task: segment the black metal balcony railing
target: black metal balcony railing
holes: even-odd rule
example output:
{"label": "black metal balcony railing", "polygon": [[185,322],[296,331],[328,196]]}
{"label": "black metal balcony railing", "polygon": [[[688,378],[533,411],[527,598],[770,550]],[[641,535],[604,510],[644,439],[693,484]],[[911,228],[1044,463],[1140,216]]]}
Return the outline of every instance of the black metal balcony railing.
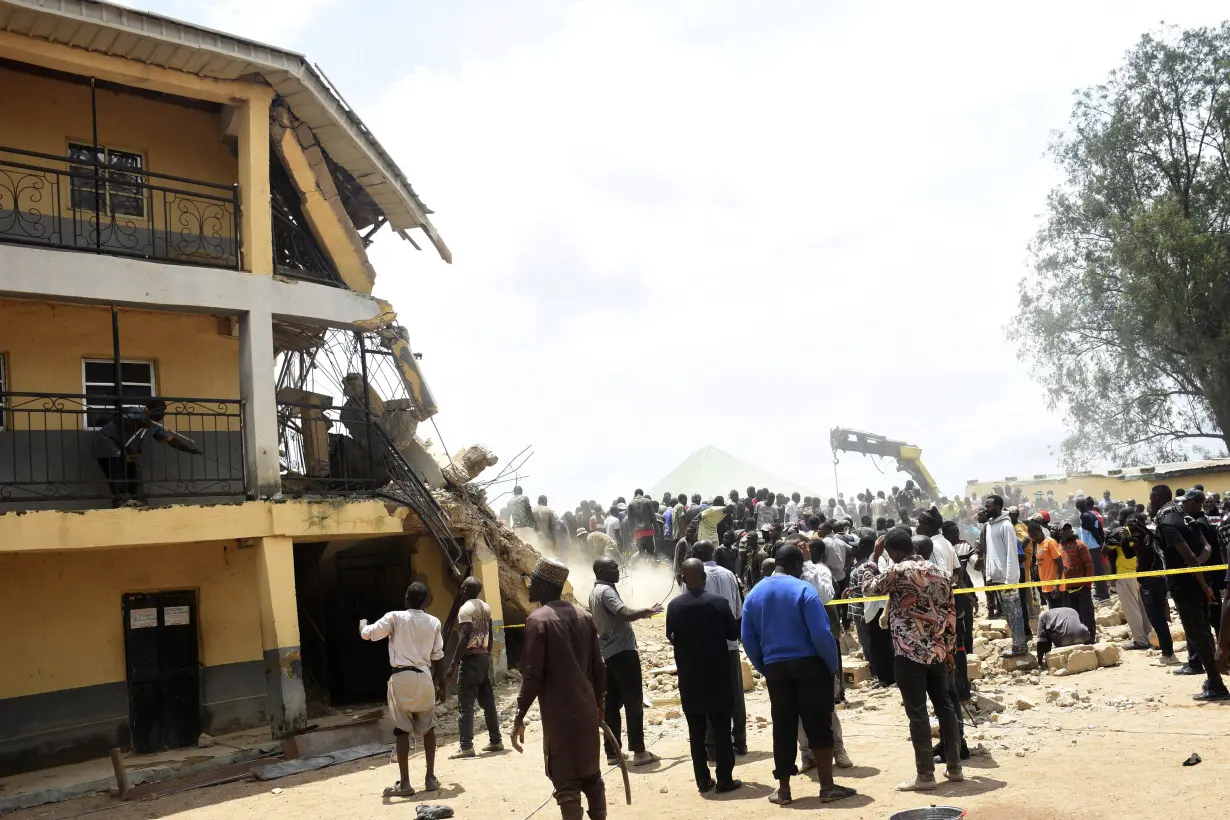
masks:
{"label": "black metal balcony railing", "polygon": [[287,495],[371,495],[391,481],[385,439],[375,423],[371,423],[361,407],[278,401],[278,407],[283,493]]}
{"label": "black metal balcony railing", "polygon": [[215,267],[239,268],[239,186],[220,185],[133,168],[122,168],[83,156],[65,157],[0,146],[0,241]]}
{"label": "black metal balcony railing", "polygon": [[[188,503],[203,498],[242,500],[245,494],[242,403],[231,399],[162,398],[166,405],[160,424],[182,448],[172,446],[161,432],[138,422],[151,399],[123,398],[126,420],[122,425],[115,425],[117,400],[108,396],[9,392],[0,394],[0,511],[23,509],[64,509],[115,506],[152,501]],[[119,449],[113,443],[118,427],[131,455],[130,459],[107,457]]]}

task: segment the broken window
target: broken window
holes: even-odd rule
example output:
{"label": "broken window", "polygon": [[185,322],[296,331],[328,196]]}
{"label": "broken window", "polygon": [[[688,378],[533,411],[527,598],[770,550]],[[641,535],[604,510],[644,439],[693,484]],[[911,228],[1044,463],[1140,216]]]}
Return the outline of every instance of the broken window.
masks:
{"label": "broken window", "polygon": [[103,214],[114,216],[127,216],[144,219],[146,215],[146,205],[144,191],[145,177],[139,173],[145,167],[141,154],[97,146],[69,143],[69,157],[73,160],[96,163],[107,168],[96,168],[92,165],[74,165],[70,166],[72,203],[74,210],[89,211],[100,209]]}
{"label": "broken window", "polygon": [[[85,359],[83,363],[83,382],[85,397],[86,429],[97,429],[106,424],[115,414],[115,372],[114,361]],[[156,396],[154,366],[152,362],[126,360],[121,362],[121,386],[122,398],[126,406],[138,404],[140,400]]]}

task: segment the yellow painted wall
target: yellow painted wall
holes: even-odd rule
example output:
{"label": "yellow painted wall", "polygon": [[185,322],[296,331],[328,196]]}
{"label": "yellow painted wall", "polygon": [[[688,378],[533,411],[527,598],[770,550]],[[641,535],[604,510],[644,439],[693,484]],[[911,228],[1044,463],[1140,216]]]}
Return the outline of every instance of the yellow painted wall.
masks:
{"label": "yellow painted wall", "polygon": [[260,539],[256,547],[257,588],[263,650],[270,650],[282,647],[297,647],[299,643],[298,616],[294,568],[293,541],[290,537],[277,536]]}
{"label": "yellow painted wall", "polygon": [[[140,153],[146,158],[146,170],[229,186],[238,180],[238,161],[223,142],[222,123],[218,113],[101,88],[97,90],[99,143],[105,146]],[[68,142],[90,142],[92,138],[90,90],[88,84],[77,84],[0,67],[0,110],[11,114],[0,118],[0,145],[51,154],[66,155]]]}
{"label": "yellow painted wall", "polygon": [[[1070,494],[1101,497],[1105,490],[1111,490],[1113,500],[1122,501],[1131,498],[1146,505],[1151,488],[1158,484],[1166,484],[1173,489],[1190,487],[1195,484],[1202,484],[1208,491],[1225,493],[1230,490],[1230,469],[1225,469],[1178,476],[1159,476],[1148,479],[1122,479],[1112,476],[1093,475],[1032,481],[1006,482],[1014,487],[1018,487],[1032,500],[1036,491],[1041,491],[1045,497],[1047,490],[1053,490],[1056,497],[1062,501]],[[983,495],[992,492],[992,487],[998,485],[1002,488],[1005,482],[1001,481],[981,481],[967,485],[965,491],[966,498],[972,494]]]}
{"label": "yellow painted wall", "polygon": [[446,621],[459,588],[452,576],[452,571],[448,568],[442,551],[433,539],[427,536],[416,538],[412,551],[412,567],[415,580],[423,582],[429,588],[430,594],[426,611],[440,620],[442,624]]}
{"label": "yellow painted wall", "polygon": [[199,542],[203,535],[213,540],[251,539],[282,534],[304,542],[403,534],[409,509],[377,500],[328,500],[253,501],[232,505],[184,505],[156,508],[97,509],[80,512],[45,511],[0,515],[0,552],[11,551],[49,552],[164,545]]}
{"label": "yellow painted wall", "polygon": [[261,627],[257,591],[257,549],[237,549],[234,542],[179,544],[173,548],[138,548],[70,553],[0,553],[0,622],[7,626],[0,630],[0,699],[125,680],[125,664],[121,600],[123,593],[195,588],[198,593],[201,662],[209,666],[262,659]]}
{"label": "yellow painted wall", "polygon": [[[109,359],[113,356],[110,308],[0,299],[0,352],[6,356],[8,391],[38,393],[83,393],[82,358]],[[119,315],[121,356],[126,360],[153,361],[158,394],[177,397],[239,399],[238,339],[220,334],[217,319],[212,316],[163,312],[121,310]],[[25,420],[21,414],[14,414],[13,423],[19,427]]]}

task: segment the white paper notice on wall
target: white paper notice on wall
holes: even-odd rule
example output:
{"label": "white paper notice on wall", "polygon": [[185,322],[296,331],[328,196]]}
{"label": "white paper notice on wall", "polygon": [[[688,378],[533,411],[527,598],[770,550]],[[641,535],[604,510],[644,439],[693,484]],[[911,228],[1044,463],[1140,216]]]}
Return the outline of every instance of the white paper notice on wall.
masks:
{"label": "white paper notice on wall", "polygon": [[152,628],[157,626],[158,611],[157,608],[130,609],[130,629]]}
{"label": "white paper notice on wall", "polygon": [[178,625],[190,625],[190,608],[187,606],[175,606],[173,607],[164,607],[163,612],[163,622],[165,626]]}

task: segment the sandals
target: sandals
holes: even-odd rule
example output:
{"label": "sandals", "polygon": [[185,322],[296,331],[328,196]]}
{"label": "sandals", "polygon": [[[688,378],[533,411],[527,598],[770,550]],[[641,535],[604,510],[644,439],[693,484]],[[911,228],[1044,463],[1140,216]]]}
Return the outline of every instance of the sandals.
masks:
{"label": "sandals", "polygon": [[404,785],[398,780],[393,786],[384,789],[383,794],[384,798],[395,797],[408,797],[415,794],[415,790],[408,784]]}
{"label": "sandals", "polygon": [[849,798],[857,795],[857,791],[852,788],[834,784],[834,785],[820,790],[819,797],[822,803],[828,803]]}

